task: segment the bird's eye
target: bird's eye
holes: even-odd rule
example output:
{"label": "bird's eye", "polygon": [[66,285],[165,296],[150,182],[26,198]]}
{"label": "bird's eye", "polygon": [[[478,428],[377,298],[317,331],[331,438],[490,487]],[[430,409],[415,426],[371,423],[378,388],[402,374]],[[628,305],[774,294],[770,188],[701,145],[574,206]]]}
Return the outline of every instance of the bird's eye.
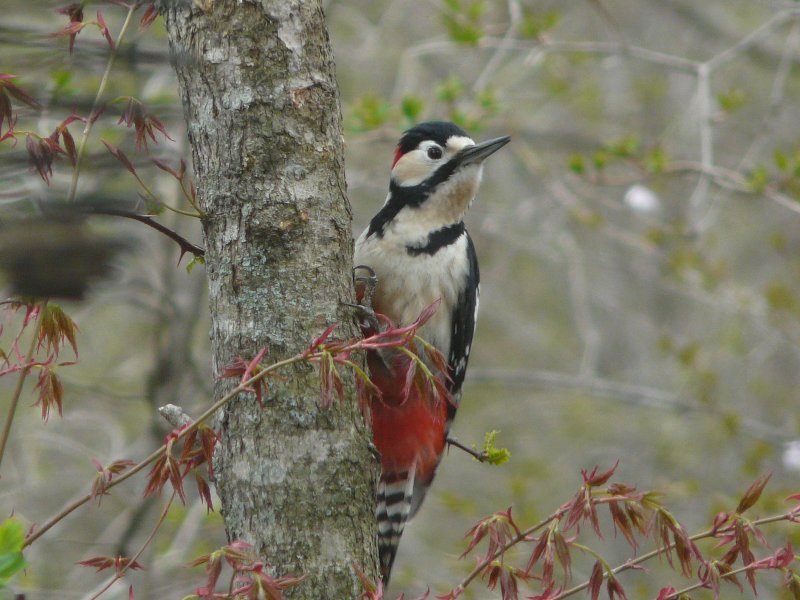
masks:
{"label": "bird's eye", "polygon": [[430,159],[437,160],[442,157],[442,149],[437,146],[430,146],[427,151],[427,155]]}

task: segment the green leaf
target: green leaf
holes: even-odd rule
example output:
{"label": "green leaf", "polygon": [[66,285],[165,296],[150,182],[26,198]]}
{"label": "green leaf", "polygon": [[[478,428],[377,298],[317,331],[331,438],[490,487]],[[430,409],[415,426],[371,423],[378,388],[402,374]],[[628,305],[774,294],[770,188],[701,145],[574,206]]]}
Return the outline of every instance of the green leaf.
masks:
{"label": "green leaf", "polygon": [[608,162],[609,158],[608,152],[604,150],[599,150],[594,152],[592,156],[592,161],[595,168],[599,171],[604,169]]}
{"label": "green leaf", "polygon": [[485,0],[446,0],[444,3],[445,9],[440,16],[451,40],[466,45],[477,45],[483,35],[481,20],[486,8]]}
{"label": "green leaf", "polygon": [[437,89],[436,96],[440,101],[448,103],[453,103],[459,99],[464,93],[464,86],[462,81],[456,76],[452,76],[441,83]]}
{"label": "green leaf", "polygon": [[0,588],[5,586],[12,577],[25,568],[27,564],[22,554],[22,550],[25,537],[24,528],[22,524],[14,518],[8,518],[0,526]]}
{"label": "green leaf", "polygon": [[478,92],[475,98],[480,108],[488,114],[496,114],[498,110],[498,103],[495,90],[492,88],[487,88]]}
{"label": "green leaf", "polygon": [[669,159],[664,150],[660,146],[656,146],[646,154],[644,158],[645,168],[651,173],[655,174],[662,173],[665,169]]}
{"label": "green leaf", "polygon": [[574,154],[568,158],[568,168],[574,173],[580,175],[585,173],[586,168],[585,161],[582,155],[578,154]]}
{"label": "green leaf", "polygon": [[560,18],[560,13],[554,11],[536,12],[525,9],[520,29],[520,33],[522,37],[529,38],[539,38],[542,34],[556,26]]}
{"label": "green leaf", "polygon": [[785,172],[789,170],[789,160],[787,156],[784,152],[779,149],[775,149],[774,154],[774,161],[775,165],[781,172]]}
{"label": "green leaf", "polygon": [[747,184],[751,191],[755,193],[759,193],[763,191],[768,183],[770,178],[768,169],[764,165],[759,165],[752,170],[747,177]]}
{"label": "green leaf", "polygon": [[416,123],[424,107],[423,101],[419,97],[411,95],[405,95],[401,101],[401,110],[404,117],[411,123]]}
{"label": "green leaf", "polygon": [[352,114],[355,129],[361,131],[367,131],[376,129],[386,122],[390,114],[390,107],[389,103],[373,94],[367,94],[355,102],[352,107]]}
{"label": "green leaf", "polygon": [[717,95],[717,102],[722,110],[727,113],[732,113],[746,103],[746,97],[743,91],[738,88],[732,88],[726,92]]}
{"label": "green leaf", "polygon": [[205,261],[203,256],[194,256],[190,262],[186,265],[186,269],[187,273],[191,273],[196,265],[201,264],[199,265],[204,265]]}
{"label": "green leaf", "polygon": [[764,288],[764,297],[771,310],[778,311],[789,311],[795,308],[797,300],[791,289],[784,283],[780,281],[773,281]]}
{"label": "green leaf", "polygon": [[482,450],[487,457],[486,462],[495,465],[500,465],[508,461],[511,455],[509,450],[506,448],[498,448],[494,445],[496,437],[499,433],[499,430],[493,430],[486,433]]}
{"label": "green leaf", "polygon": [[639,152],[640,144],[638,137],[634,134],[630,134],[608,144],[607,149],[612,155],[624,158],[630,157]]}

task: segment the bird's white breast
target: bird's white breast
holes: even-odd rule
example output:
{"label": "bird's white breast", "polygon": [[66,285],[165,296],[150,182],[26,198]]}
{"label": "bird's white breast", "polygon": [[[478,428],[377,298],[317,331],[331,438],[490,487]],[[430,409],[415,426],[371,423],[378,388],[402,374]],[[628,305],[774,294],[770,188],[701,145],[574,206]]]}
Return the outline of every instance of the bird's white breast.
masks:
{"label": "bird's white breast", "polygon": [[389,226],[381,238],[376,233],[366,238],[366,231],[357,239],[355,251],[355,265],[369,265],[379,278],[373,302],[375,310],[389,317],[396,325],[407,325],[416,320],[424,309],[440,298],[441,302],[436,312],[419,333],[422,338],[431,343],[447,357],[449,353],[452,322],[452,307],[456,305],[466,283],[468,268],[466,235],[462,235],[453,243],[438,250],[434,255],[420,254],[412,256],[406,250],[409,238]]}

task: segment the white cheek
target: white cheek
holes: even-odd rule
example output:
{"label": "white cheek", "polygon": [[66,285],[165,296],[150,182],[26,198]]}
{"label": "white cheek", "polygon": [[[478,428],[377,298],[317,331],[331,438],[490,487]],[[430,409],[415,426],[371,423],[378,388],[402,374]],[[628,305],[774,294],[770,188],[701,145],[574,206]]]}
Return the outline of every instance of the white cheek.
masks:
{"label": "white cheek", "polygon": [[417,185],[426,179],[432,172],[435,166],[421,150],[414,150],[403,155],[394,166],[392,170],[392,179],[405,187]]}

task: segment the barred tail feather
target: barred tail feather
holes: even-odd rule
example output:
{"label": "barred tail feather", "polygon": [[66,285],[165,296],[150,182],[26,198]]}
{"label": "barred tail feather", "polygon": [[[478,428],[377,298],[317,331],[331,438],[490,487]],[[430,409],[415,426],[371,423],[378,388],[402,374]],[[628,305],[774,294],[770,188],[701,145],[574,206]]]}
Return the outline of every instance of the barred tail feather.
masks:
{"label": "barred tail feather", "polygon": [[414,479],[415,467],[410,470],[400,473],[383,473],[378,485],[377,497],[376,516],[378,524],[378,544],[381,573],[385,586],[388,582],[394,560],[405,524],[409,517],[414,486]]}

